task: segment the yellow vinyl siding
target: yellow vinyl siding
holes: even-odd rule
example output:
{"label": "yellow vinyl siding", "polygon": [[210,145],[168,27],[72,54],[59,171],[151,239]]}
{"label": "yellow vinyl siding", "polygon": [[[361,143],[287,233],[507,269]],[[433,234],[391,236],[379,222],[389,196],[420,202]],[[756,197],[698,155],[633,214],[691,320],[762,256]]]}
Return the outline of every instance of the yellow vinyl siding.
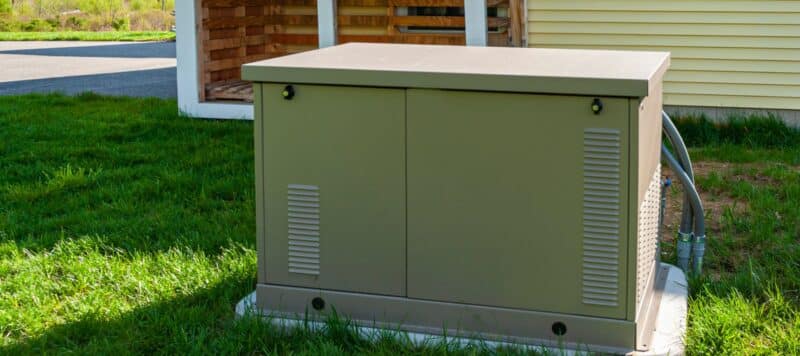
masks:
{"label": "yellow vinyl siding", "polygon": [[528,0],[528,45],[534,47],[575,48],[668,51],[672,53],[672,66],[665,79],[665,105],[714,106],[800,110],[800,0],[754,1],[722,0],[615,0]]}

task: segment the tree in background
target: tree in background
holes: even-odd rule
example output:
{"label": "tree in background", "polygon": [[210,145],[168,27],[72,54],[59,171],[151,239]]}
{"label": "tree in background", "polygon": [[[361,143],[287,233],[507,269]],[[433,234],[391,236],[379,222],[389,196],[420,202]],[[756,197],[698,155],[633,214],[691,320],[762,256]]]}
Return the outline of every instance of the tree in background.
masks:
{"label": "tree in background", "polygon": [[0,14],[10,14],[12,10],[12,5],[11,0],[0,0]]}
{"label": "tree in background", "polygon": [[175,0],[0,0],[0,31],[51,31],[68,30],[91,31],[124,30],[144,31],[153,30],[169,30],[174,23],[174,18],[170,12],[174,7]]}

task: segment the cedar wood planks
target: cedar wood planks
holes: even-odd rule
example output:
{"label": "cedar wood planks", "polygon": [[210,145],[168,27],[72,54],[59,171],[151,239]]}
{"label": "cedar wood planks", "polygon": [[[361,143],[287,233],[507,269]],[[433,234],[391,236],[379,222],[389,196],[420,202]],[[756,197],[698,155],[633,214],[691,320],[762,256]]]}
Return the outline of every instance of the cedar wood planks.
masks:
{"label": "cedar wood planks", "polygon": [[[201,88],[205,88],[206,99],[221,99],[246,100],[253,90],[244,90],[235,82],[241,79],[240,66],[245,63],[317,48],[316,17],[316,0],[200,0],[202,18],[200,22]],[[457,30],[464,27],[464,18],[460,16],[397,16],[396,7],[463,7],[463,0],[338,0],[338,39],[339,43],[354,42],[374,42],[463,45],[465,41],[464,33]],[[523,45],[524,19],[509,19],[509,14],[524,18],[524,12],[516,8],[524,0],[487,0],[487,6],[507,9],[504,16],[487,18],[488,26],[501,31],[489,33],[489,44],[494,46]],[[422,31],[404,32],[399,28],[410,27],[427,28],[453,28],[456,32],[438,31]]]}

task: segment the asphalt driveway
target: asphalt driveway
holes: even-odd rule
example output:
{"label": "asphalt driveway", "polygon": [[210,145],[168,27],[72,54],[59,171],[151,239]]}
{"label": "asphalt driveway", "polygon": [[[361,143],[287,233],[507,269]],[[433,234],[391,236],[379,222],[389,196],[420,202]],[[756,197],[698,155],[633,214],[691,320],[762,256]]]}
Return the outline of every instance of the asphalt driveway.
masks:
{"label": "asphalt driveway", "polygon": [[36,92],[60,92],[71,94],[92,91],[100,94],[145,97],[151,96],[167,98],[177,97],[176,76],[175,42],[90,42],[68,41],[28,42],[0,42],[0,95],[22,94]]}

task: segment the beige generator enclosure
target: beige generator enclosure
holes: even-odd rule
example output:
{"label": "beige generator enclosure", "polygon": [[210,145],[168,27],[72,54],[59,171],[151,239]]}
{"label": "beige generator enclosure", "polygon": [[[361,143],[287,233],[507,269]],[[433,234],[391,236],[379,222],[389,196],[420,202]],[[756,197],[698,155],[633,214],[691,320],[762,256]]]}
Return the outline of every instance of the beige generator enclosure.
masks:
{"label": "beige generator enclosure", "polygon": [[545,345],[565,344],[595,351],[624,352],[649,349],[665,275],[658,260],[657,241],[660,177],[662,78],[669,65],[669,53],[351,43],[248,64],[242,68],[243,79],[254,82],[259,267],[256,306],[265,312],[290,318],[325,316],[333,310],[367,326],[385,326],[414,332],[455,335]]}

